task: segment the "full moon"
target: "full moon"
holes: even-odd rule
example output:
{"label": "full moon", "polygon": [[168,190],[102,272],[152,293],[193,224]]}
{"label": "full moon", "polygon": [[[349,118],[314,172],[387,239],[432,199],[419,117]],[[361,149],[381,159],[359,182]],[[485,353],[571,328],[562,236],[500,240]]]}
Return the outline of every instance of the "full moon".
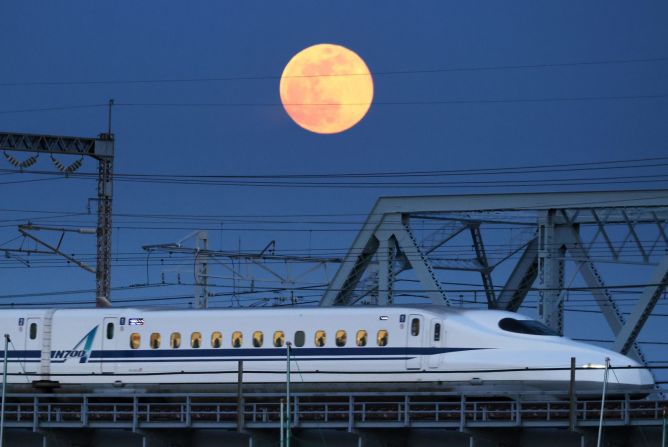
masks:
{"label": "full moon", "polygon": [[296,54],[287,64],[282,74],[280,82],[280,95],[283,106],[290,117],[300,126],[312,132],[323,134],[332,134],[342,132],[352,127],[362,119],[369,109],[373,98],[373,82],[370,71],[363,60],[354,52],[342,46],[331,44],[318,44],[307,48]]}

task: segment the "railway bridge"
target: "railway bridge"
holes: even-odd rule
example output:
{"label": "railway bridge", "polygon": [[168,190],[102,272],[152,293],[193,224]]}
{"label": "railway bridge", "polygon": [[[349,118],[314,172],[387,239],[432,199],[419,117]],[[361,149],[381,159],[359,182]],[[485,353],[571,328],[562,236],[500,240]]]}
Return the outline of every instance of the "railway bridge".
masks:
{"label": "railway bridge", "polygon": [[[342,392],[293,394],[291,401],[292,446],[522,446],[526,445],[581,446],[595,445],[601,414],[601,398],[579,396],[572,402],[547,393],[517,395],[463,394],[440,392]],[[275,393],[244,393],[241,398],[235,393],[145,394],[120,390],[116,392],[81,394],[8,394],[5,415],[6,446],[170,446],[278,446],[280,441],[281,409],[286,395]],[[628,394],[608,397],[603,408],[604,446],[660,445],[668,402],[657,395],[641,399]]]}

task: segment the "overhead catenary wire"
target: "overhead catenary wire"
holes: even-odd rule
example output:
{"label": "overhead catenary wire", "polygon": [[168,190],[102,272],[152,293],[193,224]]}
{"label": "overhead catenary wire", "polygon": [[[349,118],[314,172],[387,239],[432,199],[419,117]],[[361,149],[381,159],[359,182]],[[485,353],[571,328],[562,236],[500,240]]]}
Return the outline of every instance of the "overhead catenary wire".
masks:
{"label": "overhead catenary wire", "polygon": [[[116,182],[121,182],[240,187],[244,186],[278,188],[390,188],[394,187],[402,189],[428,188],[480,188],[484,189],[505,187],[554,186],[580,186],[591,185],[660,183],[668,181],[668,177],[663,169],[658,172],[647,172],[648,169],[660,169],[668,166],[668,157],[647,157],[624,160],[608,160],[588,162],[517,166],[511,167],[429,171],[307,173],[229,174],[208,175],[204,174],[158,174],[117,172],[114,177]],[[2,173],[21,173],[38,174],[50,177],[96,180],[97,176],[96,172],[77,172],[65,174],[53,171],[33,170],[0,169]],[[604,170],[620,170],[623,169],[642,169],[646,171],[641,174],[625,175],[562,177],[551,175],[547,178],[543,175],[538,178],[532,177],[538,174],[566,172],[573,173],[586,173]],[[491,180],[471,178],[476,174],[484,177],[504,175],[506,178]],[[447,181],[436,177],[467,176],[464,180]],[[23,180],[14,180],[3,184],[9,184]],[[408,182],[405,178],[414,178]],[[44,179],[29,179],[39,181]],[[433,179],[422,180],[428,177]]]}
{"label": "overhead catenary wire", "polygon": [[[279,287],[255,286],[253,290],[234,290],[230,292],[219,292],[211,293],[211,296],[218,296],[243,295],[278,292],[289,290],[300,291],[323,292],[329,290],[340,291],[336,289],[331,289],[325,283],[302,286],[295,286],[291,287],[283,285]],[[595,287],[585,286],[573,286],[565,288],[529,288],[528,292],[533,293],[554,290],[573,292],[588,292],[594,290],[601,290],[636,289],[651,286],[657,286],[661,284],[640,283],[642,284],[621,284]],[[93,293],[94,289],[76,289],[64,291],[52,291],[0,295],[0,299],[10,299],[80,294]],[[115,291],[174,286],[194,286],[196,283],[164,283],[142,284],[115,287],[111,290]],[[475,288],[459,289],[452,288],[446,289],[446,293],[454,294],[459,293],[484,293],[484,289],[479,286]],[[412,293],[417,294],[432,290],[422,288],[412,289],[405,288],[397,291],[403,293]],[[231,285],[210,283],[207,287],[216,288],[235,289]],[[618,301],[636,302],[637,298],[617,298]],[[577,305],[582,305],[583,299],[575,299],[571,303]],[[143,298],[136,298],[135,301],[143,301]],[[585,301],[595,302],[594,298]],[[466,303],[475,303],[467,300]],[[158,301],[161,297],[155,297]],[[658,303],[667,305],[668,303]]]}
{"label": "overhead catenary wire", "polygon": [[[515,166],[479,168],[468,168],[444,170],[392,171],[345,172],[331,173],[289,173],[247,174],[217,174],[213,175],[201,174],[194,175],[182,174],[115,173],[115,175],[130,175],[148,177],[155,177],[163,175],[173,177],[218,178],[241,179],[315,178],[346,177],[390,177],[423,176],[467,176],[477,173],[488,175],[509,174],[507,173],[522,174],[530,173],[563,172],[620,169],[656,167],[666,166],[668,163],[657,163],[657,161],[667,161],[668,157],[664,156],[609,160],[598,160],[587,162],[557,163],[521,165]],[[62,174],[54,171],[21,170],[13,169],[0,169],[3,174],[37,173],[44,174]],[[96,173],[88,173],[72,172],[69,176],[94,175]]]}
{"label": "overhead catenary wire", "polygon": [[[199,185],[288,187],[370,188],[443,188],[447,187],[452,188],[476,187],[483,188],[506,186],[569,186],[615,184],[628,184],[664,182],[668,180],[668,174],[650,174],[627,176],[589,177],[579,177],[544,179],[463,180],[457,181],[424,181],[418,182],[396,181],[374,182],[367,180],[363,182],[337,181],[318,182],[311,180],[294,181],[280,180],[269,181],[249,180],[226,180],[197,177],[149,177],[124,174],[116,174],[115,181],[124,182]],[[44,172],[40,174],[54,176],[50,178],[3,182],[0,185],[31,182],[70,177],[77,179],[93,180],[93,175],[72,176],[71,174],[63,174],[59,176],[55,173]]]}

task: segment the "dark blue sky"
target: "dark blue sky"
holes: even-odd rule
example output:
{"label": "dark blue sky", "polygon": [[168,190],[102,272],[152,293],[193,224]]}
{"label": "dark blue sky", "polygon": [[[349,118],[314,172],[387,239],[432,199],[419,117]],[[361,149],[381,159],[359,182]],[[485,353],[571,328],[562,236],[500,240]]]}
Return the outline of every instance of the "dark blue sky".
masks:
{"label": "dark blue sky", "polygon": [[[4,60],[0,74],[0,130],[90,136],[106,131],[105,107],[22,112],[18,110],[102,104],[115,98],[113,129],[116,136],[116,173],[217,175],[221,174],[314,173],[471,169],[559,163],[571,163],[666,156],[668,136],[668,3],[662,1],[630,2],[614,1],[564,2],[338,1],[188,2],[138,1],[90,2],[3,2],[0,8],[3,23],[0,50]],[[274,238],[282,249],[335,248],[340,252],[349,246],[358,226],[352,224],[340,231],[278,231],[274,224],[228,222],[232,215],[355,214],[347,220],[361,221],[379,195],[667,187],[664,182],[511,188],[507,186],[412,189],[399,187],[370,189],[268,188],[193,186],[116,182],[114,212],[221,216],[224,231],[210,234],[214,247],[258,249]],[[294,124],[279,104],[278,77],[293,54],[315,43],[339,43],[359,53],[375,76],[375,103],[360,124],[340,135],[313,135]],[[93,216],[45,217],[44,211],[86,213],[87,198],[95,195],[95,183],[89,180],[61,179],[2,185],[0,243],[17,236],[15,224],[29,220],[74,225],[94,222]],[[92,277],[75,269],[1,269],[3,293],[93,288]],[[114,251],[138,253],[144,244],[176,241],[189,232],[188,228],[169,230],[132,229],[124,227],[143,224],[121,217],[115,218]],[[123,267],[119,261],[112,280],[117,287],[146,281],[146,269],[140,265]],[[91,254],[94,241],[73,237],[67,241],[74,252]],[[665,167],[624,172],[628,175],[665,174]],[[6,182],[43,178],[10,173],[1,177]],[[195,78],[261,77],[250,80],[187,81]],[[49,158],[43,155],[35,169],[52,170]],[[152,282],[160,272],[159,266],[151,268]],[[88,161],[82,170],[92,172],[96,166]],[[195,228],[199,223],[172,225]],[[169,80],[178,82],[119,82]],[[111,81],[90,84],[77,81]],[[142,226],[158,226],[155,220]]]}

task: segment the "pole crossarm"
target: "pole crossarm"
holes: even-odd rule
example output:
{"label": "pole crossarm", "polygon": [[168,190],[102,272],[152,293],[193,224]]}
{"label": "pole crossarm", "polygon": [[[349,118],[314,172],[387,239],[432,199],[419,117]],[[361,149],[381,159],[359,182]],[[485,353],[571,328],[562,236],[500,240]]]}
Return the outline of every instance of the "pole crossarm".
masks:
{"label": "pole crossarm", "polygon": [[113,158],[113,139],[108,138],[106,134],[98,138],[47,135],[20,133],[0,132],[0,150],[71,155],[84,155],[93,157],[97,159],[104,158]]}
{"label": "pole crossarm", "polygon": [[48,249],[49,249],[48,253],[53,254],[57,254],[85,270],[91,273],[95,273],[95,269],[80,261],[64,252],[60,248],[62,241],[62,236],[58,244],[59,245],[54,246],[38,238],[27,231],[23,227],[19,227],[19,232],[25,237],[29,238]]}

